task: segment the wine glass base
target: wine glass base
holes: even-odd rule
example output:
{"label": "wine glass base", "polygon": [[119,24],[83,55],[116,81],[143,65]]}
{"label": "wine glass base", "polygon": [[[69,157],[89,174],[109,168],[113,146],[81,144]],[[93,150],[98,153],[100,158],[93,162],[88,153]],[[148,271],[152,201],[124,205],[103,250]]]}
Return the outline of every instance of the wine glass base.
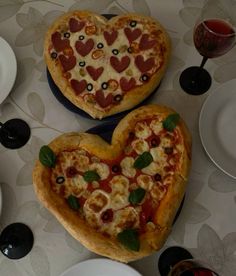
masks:
{"label": "wine glass base", "polygon": [[185,249],[181,247],[175,246],[167,248],[162,254],[161,254],[159,259],[158,264],[159,271],[161,276],[167,276],[170,271],[171,267],[172,267],[179,262],[183,260],[189,259],[193,259],[193,256]]}
{"label": "wine glass base", "polygon": [[210,74],[203,68],[197,67],[198,66],[194,66],[186,69],[181,73],[179,81],[180,83],[181,88],[187,93],[193,95],[199,95],[203,94],[208,91],[212,83]]}
{"label": "wine glass base", "polygon": [[0,141],[3,146],[10,149],[16,149],[21,147],[25,145],[28,141],[29,140],[31,131],[27,123],[24,121],[20,119],[12,119],[4,123],[0,130]]}
{"label": "wine glass base", "polygon": [[29,227],[22,223],[15,223],[8,225],[2,232],[0,236],[0,249],[3,254],[7,257],[11,259],[19,259],[27,255],[31,250],[33,245],[34,239],[33,234]]}

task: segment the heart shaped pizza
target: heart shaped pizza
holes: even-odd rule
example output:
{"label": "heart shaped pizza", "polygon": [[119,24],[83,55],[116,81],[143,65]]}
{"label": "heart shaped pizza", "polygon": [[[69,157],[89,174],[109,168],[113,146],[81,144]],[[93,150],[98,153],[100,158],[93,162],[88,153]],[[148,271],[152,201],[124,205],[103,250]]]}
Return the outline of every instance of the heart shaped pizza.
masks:
{"label": "heart shaped pizza", "polygon": [[49,71],[55,83],[66,98],[76,106],[84,111],[92,117],[100,119],[132,108],[141,102],[154,91],[159,84],[165,72],[170,54],[170,40],[165,30],[160,23],[151,18],[135,14],[128,14],[116,16],[109,20],[102,16],[86,11],[75,11],[64,14],[61,18],[60,16],[49,29],[46,35],[44,49],[45,60]]}
{"label": "heart shaped pizza", "polygon": [[124,262],[128,262],[148,255],[161,248],[170,232],[174,218],[184,195],[191,159],[191,136],[184,122],[175,111],[167,107],[155,105],[148,105],[133,111],[120,121],[113,133],[111,145],[97,135],[85,133],[70,133],[61,135],[48,145],[42,147],[33,174],[33,181],[36,193],[42,202],[56,217],[74,238],[78,240],[92,252]]}

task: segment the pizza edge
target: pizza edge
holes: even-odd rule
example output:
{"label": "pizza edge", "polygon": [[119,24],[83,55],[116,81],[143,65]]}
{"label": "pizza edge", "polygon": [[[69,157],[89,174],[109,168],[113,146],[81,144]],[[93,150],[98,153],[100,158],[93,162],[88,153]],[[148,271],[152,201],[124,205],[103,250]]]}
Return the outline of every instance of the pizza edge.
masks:
{"label": "pizza edge", "polygon": [[[121,15],[118,15],[108,21],[105,17],[95,13],[87,11],[73,11],[65,14],[59,17],[51,26],[48,30],[45,37],[44,48],[44,58],[52,78],[64,96],[73,104],[87,113],[93,118],[101,119],[130,109],[140,103],[150,95],[157,88],[161,81],[164,75],[168,65],[170,59],[171,51],[171,42],[169,36],[163,26],[158,21],[153,18],[133,13],[129,13]],[[121,18],[125,17],[129,17],[131,20],[136,18],[147,19],[151,22],[155,22],[156,28],[162,30],[166,48],[164,54],[163,63],[160,70],[156,73],[152,75],[149,81],[141,87],[137,87],[131,91],[125,94],[121,104],[113,105],[111,109],[107,110],[103,110],[95,109],[93,105],[83,101],[81,98],[76,96],[73,90],[64,78],[61,78],[61,74],[59,66],[55,66],[48,52],[49,47],[52,33],[54,33],[57,29],[62,23],[66,23],[69,17],[79,15],[84,17],[92,15],[99,21],[106,23],[113,24]]]}
{"label": "pizza edge", "polygon": [[[182,176],[176,175],[175,187],[168,190],[166,197],[162,201],[158,209],[156,216],[156,223],[159,227],[153,232],[147,232],[140,236],[141,249],[137,252],[128,250],[119,243],[116,239],[107,237],[93,229],[80,218],[77,213],[70,209],[65,200],[59,195],[52,191],[49,180],[49,174],[50,170],[37,161],[33,173],[33,182],[36,194],[45,207],[49,209],[73,237],[79,241],[90,250],[98,254],[123,262],[129,262],[149,255],[160,249],[165,242],[171,230],[173,221],[176,213],[184,195],[186,184],[187,175],[190,167],[190,160],[186,158],[182,167]],[[155,105],[151,105],[137,109],[129,114],[118,125],[114,132],[112,140],[111,150],[105,150],[109,145],[97,135],[72,133],[64,134],[52,141],[49,145],[56,154],[64,149],[71,150],[81,147],[89,149],[91,153],[100,155],[103,153],[102,157],[111,158],[118,152],[113,153],[114,147],[119,152],[122,148],[125,140],[121,137],[125,137],[135,122],[141,118],[145,119],[147,116],[151,116],[161,114],[167,115],[173,113],[172,109]],[[187,127],[183,133],[186,132],[187,142],[190,147],[191,139]],[[181,120],[180,127],[185,127]]]}

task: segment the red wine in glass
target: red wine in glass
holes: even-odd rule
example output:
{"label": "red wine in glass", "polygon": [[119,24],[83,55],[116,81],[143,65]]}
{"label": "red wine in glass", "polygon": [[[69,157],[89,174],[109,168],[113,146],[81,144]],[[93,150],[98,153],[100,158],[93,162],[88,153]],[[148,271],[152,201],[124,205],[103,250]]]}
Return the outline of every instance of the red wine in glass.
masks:
{"label": "red wine in glass", "polygon": [[182,73],[180,77],[180,84],[183,90],[189,94],[198,95],[205,93],[209,89],[211,85],[211,77],[209,73],[203,68],[208,58],[213,58],[218,57],[226,53],[235,45],[236,39],[235,35],[235,31],[231,25],[227,22],[221,19],[208,19],[203,21],[196,25],[193,36],[194,44],[199,53],[204,57],[200,66],[200,67],[195,66],[185,69]]}

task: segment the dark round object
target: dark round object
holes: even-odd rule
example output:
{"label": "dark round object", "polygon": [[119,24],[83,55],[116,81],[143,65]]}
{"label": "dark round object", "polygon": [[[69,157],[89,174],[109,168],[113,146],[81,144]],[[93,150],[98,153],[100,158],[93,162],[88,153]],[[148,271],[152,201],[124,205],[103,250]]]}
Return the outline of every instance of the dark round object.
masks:
{"label": "dark round object", "polygon": [[119,54],[119,50],[117,49],[113,49],[112,52],[114,55],[118,55]]}
{"label": "dark round object", "polygon": [[198,66],[194,66],[186,69],[181,73],[179,81],[182,88],[186,93],[193,95],[200,95],[206,92],[207,92],[211,85],[211,77],[209,73],[203,68],[197,67]]}
{"label": "dark round object", "polygon": [[121,170],[120,165],[113,165],[112,168],[112,172],[115,173],[119,173]]}
{"label": "dark round object", "polygon": [[79,66],[82,67],[84,67],[86,63],[84,62],[86,61],[81,61],[80,63],[79,61]]}
{"label": "dark round object", "polygon": [[79,40],[84,40],[85,36],[84,35],[80,35],[79,38]]}
{"label": "dark round object", "polygon": [[65,38],[69,38],[70,37],[70,33],[69,32],[65,32],[64,35]]}
{"label": "dark round object", "polygon": [[21,147],[25,145],[28,141],[31,133],[30,128],[26,122],[20,119],[11,119],[4,123],[0,129],[0,141],[3,146],[7,148],[14,149],[20,148]]}
{"label": "dark round object", "polygon": [[98,49],[102,49],[104,47],[103,43],[98,43],[97,46]]}
{"label": "dark round object", "polygon": [[179,262],[183,260],[190,259],[194,258],[193,257],[187,250],[181,247],[175,246],[174,246],[166,249],[160,256],[158,263],[158,268],[161,276],[167,276],[171,268],[172,267]]}
{"label": "dark round object", "polygon": [[2,231],[2,232],[0,236],[0,249],[3,254],[7,257],[11,259],[19,259],[27,255],[31,250],[33,245],[34,239],[33,234],[29,227],[24,224],[20,223],[14,223],[9,225]]}

